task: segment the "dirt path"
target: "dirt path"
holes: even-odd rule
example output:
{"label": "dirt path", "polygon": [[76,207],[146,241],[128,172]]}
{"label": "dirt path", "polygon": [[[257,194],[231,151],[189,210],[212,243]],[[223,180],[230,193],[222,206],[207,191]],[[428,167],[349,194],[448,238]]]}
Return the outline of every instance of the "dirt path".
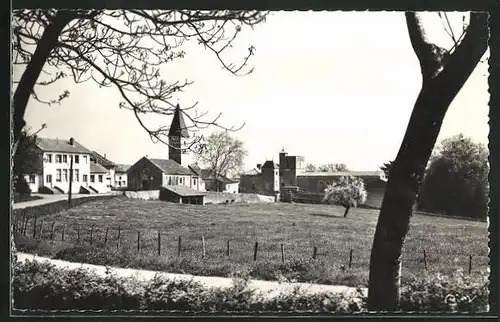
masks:
{"label": "dirt path", "polygon": [[[250,289],[255,289],[269,297],[273,297],[278,295],[283,292],[291,292],[294,288],[298,286],[304,291],[311,294],[324,293],[332,292],[333,293],[347,293],[354,292],[356,288],[345,286],[328,285],[304,283],[281,283],[273,281],[251,280],[249,284]],[[177,274],[153,271],[123,268],[112,268],[112,270],[117,276],[124,277],[129,277],[133,276],[140,280],[150,280],[157,274],[161,275],[169,279],[184,280],[192,280],[201,283],[207,287],[224,288],[232,286],[233,280],[230,278],[219,277],[199,276],[184,274]],[[17,253],[18,262],[23,262],[27,260],[34,260],[42,262],[47,261],[59,268],[68,268],[72,269],[79,268],[83,268],[92,270],[97,274],[101,276],[105,276],[106,266],[70,262],[42,257],[31,254],[21,253]],[[365,296],[368,290],[364,289]]]}
{"label": "dirt path", "polygon": [[[35,200],[16,203],[13,204],[13,209],[22,209],[27,207],[31,207],[55,202],[68,199],[68,194],[59,194],[55,195],[43,194],[33,193],[32,196],[40,196],[42,199]],[[73,194],[71,199],[77,199],[82,198],[99,196],[114,195],[118,195],[122,194],[121,192],[117,193],[118,192],[109,192],[111,193],[95,194]]]}

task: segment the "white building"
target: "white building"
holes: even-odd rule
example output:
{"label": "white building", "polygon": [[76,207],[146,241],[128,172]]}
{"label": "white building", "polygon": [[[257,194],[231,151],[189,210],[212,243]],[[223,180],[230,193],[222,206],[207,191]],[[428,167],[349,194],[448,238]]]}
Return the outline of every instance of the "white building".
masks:
{"label": "white building", "polygon": [[123,189],[127,188],[128,184],[127,175],[127,171],[130,166],[128,165],[118,164],[115,170],[114,181],[114,188],[119,189]]}
{"label": "white building", "polygon": [[70,172],[71,160],[73,160],[73,177],[71,191],[74,193],[79,193],[82,186],[88,185],[88,180],[90,173],[90,151],[72,138],[68,140],[44,138],[37,138],[37,145],[43,156],[42,173],[28,175],[26,177],[32,192],[52,193],[68,193],[70,184]]}

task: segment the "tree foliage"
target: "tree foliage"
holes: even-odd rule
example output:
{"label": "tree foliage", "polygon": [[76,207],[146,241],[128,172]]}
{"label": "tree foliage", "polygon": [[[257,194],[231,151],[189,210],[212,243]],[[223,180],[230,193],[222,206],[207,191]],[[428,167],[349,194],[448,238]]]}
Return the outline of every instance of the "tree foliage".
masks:
{"label": "tree foliage", "polygon": [[426,172],[419,197],[419,208],[426,211],[444,213],[455,216],[476,217],[486,217],[488,202],[488,174],[489,170],[487,149],[483,144],[477,143],[462,134],[457,135],[443,140],[435,153],[431,158],[429,167]]}
{"label": "tree foliage", "polygon": [[[266,12],[224,10],[218,11],[178,10],[14,10],[12,15],[13,33],[13,62],[16,69],[24,68],[22,75],[13,79],[17,87],[14,94],[14,135],[16,142],[24,125],[24,114],[30,97],[46,104],[59,103],[71,94],[66,90],[52,98],[42,98],[38,93],[39,87],[49,85],[70,76],[76,84],[93,81],[101,87],[114,87],[121,95],[120,107],[132,110],[139,123],[148,133],[153,140],[168,144],[167,135],[169,129],[164,126],[153,130],[144,123],[144,115],[173,115],[175,108],[175,95],[193,82],[186,79],[168,83],[162,67],[186,55],[184,44],[192,40],[216,56],[223,67],[235,75],[245,75],[252,71],[247,62],[254,52],[254,47],[250,46],[242,61],[236,64],[227,61],[225,54],[244,27],[252,27],[264,21]],[[237,128],[227,128],[218,123],[220,115],[214,118],[206,119],[206,113],[193,112],[193,106],[183,108],[183,115],[191,121],[189,126],[195,130],[212,125],[232,130]],[[200,141],[200,136],[194,136],[188,148]]]}
{"label": "tree foliage", "polygon": [[348,212],[349,208],[354,207],[365,202],[367,197],[367,194],[363,180],[361,178],[350,176],[342,176],[336,181],[329,185],[325,189],[325,194],[323,200],[328,203],[337,204],[342,206],[346,208],[346,213],[345,211],[344,217],[346,217]]}
{"label": "tree foliage", "polygon": [[333,163],[325,164],[317,166],[313,164],[309,163],[308,163],[305,168],[306,173],[307,172],[345,172],[349,171],[345,163]]}
{"label": "tree foliage", "polygon": [[41,173],[42,168],[43,158],[40,150],[37,145],[37,140],[36,136],[30,135],[27,130],[23,130],[19,142],[18,147],[14,156],[13,169],[13,173],[15,177],[23,176],[28,174]]}
{"label": "tree foliage", "polygon": [[234,138],[226,131],[212,133],[200,144],[198,152],[196,155],[196,161],[198,165],[208,170],[214,175],[220,175],[229,177],[241,172],[243,164],[244,158],[247,154],[247,152],[244,147],[243,141]]}

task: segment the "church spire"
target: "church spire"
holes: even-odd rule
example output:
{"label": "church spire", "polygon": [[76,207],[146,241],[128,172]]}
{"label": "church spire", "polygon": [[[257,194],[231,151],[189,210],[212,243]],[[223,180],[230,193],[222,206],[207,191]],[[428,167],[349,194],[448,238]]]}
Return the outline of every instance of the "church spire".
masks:
{"label": "church spire", "polygon": [[186,127],[186,126],[179,104],[177,104],[172,121],[168,135],[170,137],[178,137],[189,138],[189,133]]}

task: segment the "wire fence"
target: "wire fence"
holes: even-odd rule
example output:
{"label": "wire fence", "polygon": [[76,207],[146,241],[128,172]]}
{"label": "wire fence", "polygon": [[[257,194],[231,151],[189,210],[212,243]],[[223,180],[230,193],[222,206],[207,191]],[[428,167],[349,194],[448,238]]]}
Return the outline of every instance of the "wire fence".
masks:
{"label": "wire fence", "polygon": [[[13,226],[13,233],[17,236],[21,236],[36,240],[44,240],[74,245],[87,245],[109,250],[126,250],[132,253],[146,255],[164,256],[168,255],[180,257],[186,254],[193,255],[203,260],[207,258],[208,253],[206,235],[200,234],[198,240],[193,242],[193,236],[172,236],[172,232],[166,233],[165,231],[150,229],[134,229],[129,227],[115,226],[106,226],[74,224],[38,219],[38,216],[19,216],[14,219]],[[269,245],[263,245],[263,241],[256,241],[251,244],[251,249],[247,251],[249,260],[255,262],[262,258],[263,251],[273,251],[283,264],[289,259],[285,243],[280,243],[278,247],[269,247]],[[213,257],[220,257],[231,258],[233,253],[236,249],[241,250],[241,246],[250,249],[249,245],[241,245],[236,241],[226,240],[217,247],[210,247],[210,255],[218,255]],[[356,254],[353,249],[346,249],[347,254],[344,268],[352,268]],[[422,249],[421,260],[425,271],[430,269],[428,250]],[[470,254],[461,257],[466,257],[468,261],[468,273],[472,274],[473,270],[474,259],[484,257]],[[321,257],[318,246],[312,245],[310,252],[309,259],[317,259]],[[192,246],[195,244],[200,246]]]}

